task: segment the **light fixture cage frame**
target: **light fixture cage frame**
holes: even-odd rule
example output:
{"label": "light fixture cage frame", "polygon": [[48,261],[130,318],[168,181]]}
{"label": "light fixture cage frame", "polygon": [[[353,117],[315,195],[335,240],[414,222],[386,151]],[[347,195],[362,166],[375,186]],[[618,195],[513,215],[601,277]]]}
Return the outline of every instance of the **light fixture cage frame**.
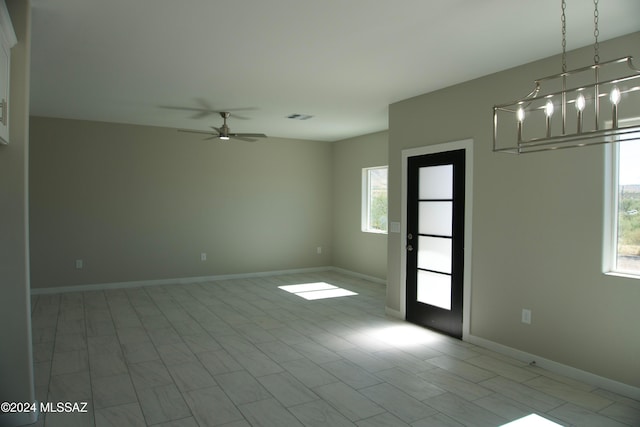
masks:
{"label": "light fixture cage frame", "polygon": [[[623,141],[640,140],[640,70],[634,66],[632,57],[628,56],[605,62],[602,62],[535,80],[534,89],[526,96],[515,101],[493,106],[493,151],[519,154]],[[577,108],[581,101],[584,105],[581,110]],[[613,91],[618,93],[612,96]]]}

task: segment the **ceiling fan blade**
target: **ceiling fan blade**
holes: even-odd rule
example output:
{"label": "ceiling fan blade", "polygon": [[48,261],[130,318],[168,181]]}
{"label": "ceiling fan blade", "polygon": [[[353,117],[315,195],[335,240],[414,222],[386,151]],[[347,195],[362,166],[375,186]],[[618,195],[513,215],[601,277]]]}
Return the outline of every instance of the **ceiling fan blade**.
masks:
{"label": "ceiling fan blade", "polygon": [[188,130],[190,129],[178,129],[178,132],[191,133],[203,134],[208,135],[212,135],[216,137],[219,136],[210,131]]}
{"label": "ceiling fan blade", "polygon": [[[190,119],[196,119],[196,120],[204,118],[208,116],[210,116],[217,113],[218,112],[207,110],[201,110],[201,111],[194,115],[190,116]],[[193,111],[197,111],[197,109],[193,109]]]}
{"label": "ceiling fan blade", "polygon": [[189,107],[165,105],[158,106],[158,108],[193,112],[196,112],[190,119],[201,119],[211,115],[218,114],[224,112],[228,112],[230,113],[229,117],[241,120],[249,120],[249,118],[244,116],[232,113],[230,112],[241,111],[252,111],[258,109],[255,107],[232,108],[222,109],[216,109],[203,98],[196,98],[195,100],[199,107]]}
{"label": "ceiling fan blade", "polygon": [[229,137],[230,138],[232,139],[239,140],[247,142],[256,142],[257,140],[252,138],[248,138],[243,136],[238,136],[235,134],[230,134]]}
{"label": "ceiling fan blade", "polygon": [[240,137],[259,138],[264,138],[268,137],[264,134],[260,133],[232,133],[234,134],[229,134],[229,136]]}

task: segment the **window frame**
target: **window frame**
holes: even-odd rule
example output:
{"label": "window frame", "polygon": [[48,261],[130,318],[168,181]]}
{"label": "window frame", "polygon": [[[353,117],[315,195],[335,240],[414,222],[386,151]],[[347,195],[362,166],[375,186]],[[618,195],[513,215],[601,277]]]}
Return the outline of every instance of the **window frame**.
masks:
{"label": "window frame", "polygon": [[[366,233],[383,234],[388,234],[388,165],[384,165],[382,166],[366,167],[362,169],[361,213],[361,231]],[[371,186],[370,171],[383,169],[387,171],[387,229],[384,230],[371,227],[370,221],[371,217]]]}
{"label": "window frame", "polygon": [[619,143],[605,144],[605,165],[604,170],[605,174],[604,181],[605,185],[604,192],[605,199],[604,208],[603,265],[603,270],[604,274],[629,278],[640,280],[640,271],[636,271],[622,270],[617,268],[618,258],[618,242],[619,208]]}

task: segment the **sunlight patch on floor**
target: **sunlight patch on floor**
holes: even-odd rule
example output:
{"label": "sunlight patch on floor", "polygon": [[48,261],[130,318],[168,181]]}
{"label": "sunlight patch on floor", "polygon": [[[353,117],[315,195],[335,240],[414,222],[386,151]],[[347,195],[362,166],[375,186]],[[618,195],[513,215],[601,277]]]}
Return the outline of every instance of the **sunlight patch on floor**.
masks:
{"label": "sunlight patch on floor", "polygon": [[500,427],[557,427],[562,425],[553,422],[536,414],[532,414],[503,425]]}
{"label": "sunlight patch on floor", "polygon": [[295,285],[279,286],[279,289],[289,292],[308,300],[314,300],[340,297],[358,295],[357,293],[331,285],[325,282],[316,282],[318,283],[299,284]]}
{"label": "sunlight patch on floor", "polygon": [[408,347],[419,346],[439,341],[443,338],[438,334],[418,326],[407,324],[401,324],[394,326],[388,326],[370,330],[368,334],[380,341],[399,347]]}

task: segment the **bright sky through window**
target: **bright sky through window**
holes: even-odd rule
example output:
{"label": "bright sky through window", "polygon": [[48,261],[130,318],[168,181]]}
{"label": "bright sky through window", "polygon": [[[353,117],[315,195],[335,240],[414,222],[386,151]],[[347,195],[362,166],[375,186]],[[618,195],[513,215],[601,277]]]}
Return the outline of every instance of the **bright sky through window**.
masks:
{"label": "bright sky through window", "polygon": [[619,185],[640,185],[640,143],[636,142],[620,143],[619,164]]}

